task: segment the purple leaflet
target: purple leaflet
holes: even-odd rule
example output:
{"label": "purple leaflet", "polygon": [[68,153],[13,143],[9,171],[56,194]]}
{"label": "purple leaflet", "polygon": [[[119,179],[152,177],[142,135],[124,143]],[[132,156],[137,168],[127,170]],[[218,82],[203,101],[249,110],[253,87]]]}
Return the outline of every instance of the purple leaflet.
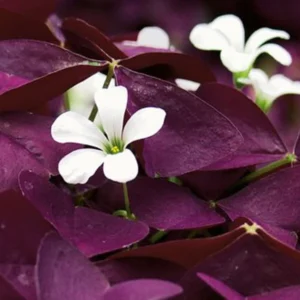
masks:
{"label": "purple leaflet", "polygon": [[192,94],[183,90],[168,82],[135,72],[129,70],[123,67],[116,67],[115,72],[117,84],[125,86],[128,90],[129,97],[127,109],[131,115],[140,108],[151,106],[163,108],[167,114],[163,128],[154,136],[145,140],[143,152],[147,174],[153,176],[157,173],[162,176],[176,176],[201,169],[211,164],[233,152],[240,146],[243,140],[240,134],[230,121],[221,114],[199,98]]}
{"label": "purple leaflet", "polygon": [[[16,291],[26,299],[35,300],[37,299],[36,295],[36,291],[34,273],[34,265],[16,264],[0,264],[0,277],[2,276],[8,282],[13,286]],[[3,299],[11,299],[9,298],[0,298]]]}
{"label": "purple leaflet", "polygon": [[222,282],[206,274],[202,273],[197,273],[197,276],[215,291],[226,299],[235,300],[244,300],[245,298],[241,295]]}
{"label": "purple leaflet", "polygon": [[292,250],[263,233],[251,232],[243,235],[226,248],[202,261],[187,272],[181,281],[185,291],[186,300],[195,299],[201,295],[201,299],[212,299],[213,295],[212,291],[203,284],[199,284],[199,280],[196,274],[202,272],[223,282],[239,293],[246,296],[250,296],[293,285],[300,284],[300,257],[298,252]]}
{"label": "purple leaflet", "polygon": [[8,282],[1,277],[1,274],[0,277],[0,299],[10,299],[27,300],[21,296]]}
{"label": "purple leaflet", "polygon": [[138,70],[145,69],[151,67],[157,67],[157,72],[155,72],[156,77],[162,78],[169,79],[181,78],[201,83],[208,82],[212,82],[217,81],[215,77],[209,66],[203,61],[199,59],[189,55],[181,53],[175,52],[166,52],[164,51],[156,52],[142,53],[138,55],[124,59],[120,60],[120,65],[133,70]]}
{"label": "purple leaflet", "polygon": [[115,43],[116,46],[129,57],[135,56],[143,53],[154,52],[167,52],[165,53],[173,52],[172,50],[166,49],[156,48],[143,46],[137,45],[130,45],[123,43]]}
{"label": "purple leaflet", "polygon": [[[196,198],[189,190],[185,188],[161,179],[154,179],[142,177],[128,183],[128,189],[132,212],[134,213],[137,219],[145,223],[150,227],[162,230],[171,230],[192,229],[208,227],[223,223],[226,220],[209,207],[209,204],[200,199]],[[124,209],[124,202],[122,189],[121,185],[109,181],[98,190],[97,203],[97,207],[105,211],[112,212],[119,209]]]}
{"label": "purple leaflet", "polygon": [[298,300],[299,298],[300,289],[300,285],[294,285],[296,286],[291,286],[284,288],[276,290],[269,292],[264,293],[260,295],[258,295],[252,296],[247,299],[252,300],[275,300],[273,299],[280,300]]}
{"label": "purple leaflet", "polygon": [[291,286],[269,292],[263,293],[259,295],[256,295],[248,297],[244,297],[238,293],[222,282],[214,278],[203,273],[199,273],[196,275],[215,291],[226,299],[235,300],[247,300],[245,299],[252,300],[274,300],[272,299],[281,300],[299,300],[300,285]]}
{"label": "purple leaflet", "polygon": [[102,300],[126,300],[130,299],[135,300],[166,300],[178,295],[182,294],[182,289],[179,285],[166,281],[151,279],[139,279],[125,282],[118,284],[109,289],[103,296]]}
{"label": "purple leaflet", "polygon": [[183,275],[186,269],[179,265],[169,261],[161,259],[148,257],[127,257],[123,258],[115,259],[110,259],[98,262],[97,265],[112,285],[125,281],[137,279],[149,278],[156,279],[171,281],[176,283]]}
{"label": "purple leaflet", "polygon": [[31,265],[35,264],[37,248],[38,248],[40,241],[46,232],[50,231],[52,228],[48,222],[44,220],[44,219],[21,194],[13,191],[8,191],[1,194],[0,226],[0,265],[10,264],[13,265],[27,264]]}
{"label": "purple leaflet", "polygon": [[6,73],[2,72],[0,72],[0,95],[1,95],[8,91],[19,87],[29,82],[29,80],[24,78]]}
{"label": "purple leaflet", "polygon": [[38,255],[36,269],[38,299],[44,300],[71,299],[74,300],[84,300],[101,299],[102,294],[109,289],[109,284],[107,280],[97,267],[94,265],[78,251],[61,238],[58,234],[53,232],[49,234],[42,240]]}
{"label": "purple leaflet", "polygon": [[[18,77],[24,79],[27,83],[17,87],[12,83],[8,82],[8,86],[13,88],[9,89],[4,87],[0,88],[4,93],[0,95],[0,111],[17,110],[28,110],[40,106],[55,97],[61,94],[74,85],[106,67],[106,62],[94,61],[49,43],[31,40],[6,40],[0,42],[0,72]],[[13,76],[11,80],[16,80]]]}
{"label": "purple leaflet", "polygon": [[233,169],[216,171],[198,171],[185,174],[180,177],[180,180],[194,192],[198,195],[204,199],[209,200],[215,200],[219,198],[222,194],[240,178],[246,173],[247,169],[245,168],[241,168],[237,169]]}
{"label": "purple leaflet", "polygon": [[99,254],[107,253],[116,250],[124,248],[141,240],[148,235],[149,229],[144,223],[136,221],[131,221],[100,212],[87,208],[79,207],[75,208],[71,197],[60,190],[43,178],[31,172],[25,171],[20,174],[20,187],[24,195],[38,210],[43,215],[45,219],[51,223],[64,238],[78,247],[81,252],[90,257]]}
{"label": "purple leaflet", "polygon": [[72,18],[68,18],[64,20],[62,25],[62,29],[67,37],[67,42],[77,49],[79,45],[81,47],[83,46],[94,53],[99,57],[109,60],[127,58],[126,54],[121,51],[111,40],[102,33],[95,27],[80,19]]}
{"label": "purple leaflet", "polygon": [[245,217],[263,226],[267,224],[266,230],[271,229],[270,233],[276,235],[281,233],[272,232],[272,228],[273,226],[276,232],[276,227],[286,231],[294,231],[298,232],[300,229],[300,207],[299,202],[300,184],[299,180],[300,172],[300,165],[279,171],[251,184],[235,194],[226,199],[219,201],[218,204],[227,214],[232,221],[238,217]]}
{"label": "purple leaflet", "polygon": [[215,83],[201,85],[196,94],[219,111],[229,118],[242,134],[245,141],[243,145],[234,153],[204,169],[208,170],[230,169],[274,161],[282,158],[288,151],[286,147],[267,117],[260,108],[242,93],[230,87]]}
{"label": "purple leaflet", "polygon": [[125,251],[112,256],[109,258],[136,257],[149,257],[167,260],[182,266],[186,268],[190,268],[201,261],[226,247],[246,232],[244,228],[240,227],[230,232],[213,238],[199,239],[190,239],[171,241],[153,245],[142,247],[129,251]]}
{"label": "purple leaflet", "polygon": [[2,113],[0,121],[0,142],[1,148],[0,165],[0,192],[12,188],[16,188],[20,171],[28,169],[32,170],[39,174],[47,175],[52,174],[58,174],[58,163],[62,157],[78,147],[71,144],[62,145],[55,142],[51,137],[50,130],[52,124],[54,120],[53,118],[20,112],[21,113]]}

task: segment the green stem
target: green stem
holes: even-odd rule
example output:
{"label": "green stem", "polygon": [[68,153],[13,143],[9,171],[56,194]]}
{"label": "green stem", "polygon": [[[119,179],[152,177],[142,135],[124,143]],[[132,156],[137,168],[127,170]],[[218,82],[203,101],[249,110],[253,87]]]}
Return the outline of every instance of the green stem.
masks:
{"label": "green stem", "polygon": [[264,175],[266,175],[282,167],[283,166],[291,164],[297,161],[296,155],[291,153],[288,153],[285,157],[277,161],[271,163],[263,167],[252,172],[238,181],[234,188],[240,187],[251,182]]}
{"label": "green stem", "polygon": [[132,214],[130,206],[130,202],[129,200],[127,184],[125,183],[123,183],[123,191],[124,197],[125,209],[127,214],[127,218],[130,219],[134,220],[135,218],[134,214]]}
{"label": "green stem", "polygon": [[[113,78],[114,73],[114,69],[115,65],[114,63],[110,63],[109,66],[107,75],[104,83],[102,88],[108,88],[112,78]],[[97,105],[95,104],[90,114],[89,119],[89,120],[93,122],[94,121],[98,111]]]}
{"label": "green stem", "polygon": [[168,234],[168,231],[160,230],[158,231],[150,237],[150,240],[149,238],[150,243],[154,244],[161,240],[164,237]]}

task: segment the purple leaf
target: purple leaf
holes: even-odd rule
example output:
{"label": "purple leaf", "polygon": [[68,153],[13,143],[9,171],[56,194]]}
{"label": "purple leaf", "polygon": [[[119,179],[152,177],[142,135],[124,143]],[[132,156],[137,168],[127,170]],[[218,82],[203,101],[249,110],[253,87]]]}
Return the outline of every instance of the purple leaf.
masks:
{"label": "purple leaf", "polygon": [[203,273],[197,273],[197,276],[203,281],[210,287],[215,291],[226,299],[235,300],[241,300],[245,299],[244,297],[226,285],[222,282],[210,276]]}
{"label": "purple leaf", "polygon": [[[8,282],[13,286],[16,291],[26,299],[35,300],[37,299],[36,295],[36,291],[34,275],[34,265],[12,264],[0,264],[0,277],[2,276]],[[11,299],[9,298],[0,298],[3,299]]]}
{"label": "purple leaf", "polygon": [[243,140],[240,134],[228,119],[194,95],[183,90],[170,83],[145,75],[131,71],[123,67],[117,67],[115,71],[116,78],[118,85],[127,86],[129,97],[128,110],[131,115],[140,108],[151,106],[160,107],[166,111],[167,115],[163,128],[154,136],[145,140],[143,154],[145,161],[145,167],[148,174],[153,177],[156,173],[162,176],[175,176],[198,170],[222,158],[235,151],[241,144]]}
{"label": "purple leaf", "polygon": [[8,189],[17,187],[19,172],[25,169],[30,169],[41,175],[58,174],[57,166],[60,159],[71,151],[79,147],[69,144],[63,145],[59,144],[53,140],[50,133],[50,129],[54,119],[48,117],[19,112],[21,113],[2,113],[0,123],[0,138],[1,152],[0,162],[1,166],[0,171],[0,192]]}
{"label": "purple leaf", "polygon": [[180,265],[186,268],[190,268],[201,261],[226,247],[245,233],[244,228],[240,227],[230,232],[213,238],[199,239],[190,239],[171,241],[153,245],[141,247],[128,251],[121,252],[110,257],[110,258],[137,257],[148,257],[163,259]]}
{"label": "purple leaf", "polygon": [[95,27],[80,19],[72,18],[68,18],[63,21],[62,28],[63,32],[67,35],[67,42],[71,44],[73,47],[84,46],[88,49],[102,58],[109,60],[116,59],[126,58],[126,54],[125,54],[107,37],[102,33]]}
{"label": "purple leaf", "polygon": [[212,82],[217,81],[211,69],[207,63],[199,59],[186,54],[174,52],[164,52],[166,51],[154,52],[149,53],[143,53],[120,61],[120,65],[127,68],[134,70],[139,70],[151,67],[157,66],[158,70],[155,75],[158,77],[169,79],[181,78],[201,83],[208,82]]}
{"label": "purple leaf", "polygon": [[269,292],[264,293],[260,295],[258,295],[252,296],[247,299],[251,300],[275,300],[273,299],[280,300],[298,300],[299,298],[300,289],[300,285],[294,285],[296,286],[292,286],[276,290]]}
{"label": "purple leaf", "polygon": [[256,222],[281,228],[290,231],[300,231],[300,201],[299,197],[300,189],[300,184],[299,180],[300,172],[300,165],[279,171],[251,184],[229,198],[219,201],[218,204],[227,214],[232,221],[238,217],[245,217]]}
{"label": "purple leaf", "polygon": [[0,95],[1,95],[8,91],[19,87],[24,85],[29,82],[29,80],[24,78],[6,73],[2,72],[0,72]]}
{"label": "purple leaf", "polygon": [[[17,110],[21,110],[30,109],[39,106],[64,92],[72,86],[106,67],[106,63],[99,61],[90,61],[89,59],[49,43],[30,40],[6,40],[0,42],[0,72],[15,76],[30,82],[9,90],[5,88],[0,89],[5,92],[0,96],[0,111]],[[13,88],[14,84],[7,83]]]}
{"label": "purple leaf", "polygon": [[164,280],[171,281],[176,283],[183,275],[186,269],[179,265],[169,261],[161,259],[148,257],[124,257],[126,258],[112,259],[106,260],[98,262],[97,265],[112,285],[125,281],[136,279],[148,278]]}
{"label": "purple leaf", "polygon": [[8,191],[1,194],[0,226],[0,264],[31,264],[31,265],[35,264],[37,249],[41,240],[45,233],[51,230],[52,228],[32,206],[21,194],[13,191]]}
{"label": "purple leaf", "polygon": [[36,207],[46,220],[50,222],[64,238],[74,244],[82,252],[87,256],[92,256],[105,253],[124,248],[141,240],[148,235],[149,229],[144,223],[136,221],[132,221],[113,216],[109,214],[98,212],[88,208],[79,207],[75,208],[71,197],[60,190],[43,178],[31,172],[25,171],[20,174],[20,187],[25,197]]}
{"label": "purple leaf", "polygon": [[[219,215],[205,202],[197,198],[187,189],[176,185],[167,181],[158,179],[145,178],[138,178],[133,181],[128,183],[128,189],[131,206],[132,211],[139,220],[154,228],[162,230],[175,230],[200,228],[213,226],[225,222],[224,218]],[[97,207],[106,209],[110,207],[110,212],[120,209],[124,209],[124,199],[121,185],[109,181],[98,190],[98,198]]]}
{"label": "purple leaf", "polygon": [[180,180],[194,192],[201,197],[207,200],[214,200],[221,196],[222,194],[240,178],[241,178],[244,173],[248,170],[244,168],[238,168],[240,169],[235,169],[215,171],[198,171],[185,174],[180,177]]}
{"label": "purple leaf", "polygon": [[23,300],[27,300],[18,293],[9,283],[0,276],[0,299],[14,299]]}
{"label": "purple leaf", "polygon": [[150,279],[139,279],[125,282],[118,284],[109,289],[103,296],[103,300],[126,300],[130,299],[135,300],[165,300],[178,295],[182,293],[182,289],[179,285],[166,281]]}
{"label": "purple leaf", "polygon": [[241,167],[274,161],[282,158],[288,151],[286,147],[267,117],[255,103],[254,103],[242,93],[230,87],[215,83],[201,85],[196,94],[219,111],[229,118],[242,134],[244,138],[245,142],[237,151],[213,164],[205,168],[209,170],[228,169]]}
{"label": "purple leaf", "polygon": [[101,299],[102,294],[109,288],[109,284],[107,280],[97,267],[93,265],[93,264],[74,248],[66,242],[55,233],[49,233],[43,240],[39,249],[36,268],[37,284],[37,288],[39,299],[48,300],[66,299],[79,300]]}
{"label": "purple leaf", "polygon": [[47,26],[42,22],[36,20],[11,11],[5,9],[1,7],[0,10],[0,28],[3,28],[0,32],[0,40],[4,40],[20,38],[27,39],[41,40],[53,43],[56,43],[57,41]]}
{"label": "purple leaf", "polygon": [[171,53],[175,51],[173,51],[168,49],[164,49],[151,47],[135,45],[130,45],[123,43],[115,43],[116,46],[123,52],[128,56],[130,57],[145,53],[152,52],[160,52]]}
{"label": "purple leaf", "polygon": [[298,253],[274,240],[267,236],[266,238],[258,232],[249,232],[239,238],[219,252],[207,258],[195,266],[187,272],[181,281],[185,291],[186,299],[197,299],[201,294],[201,299],[212,299],[213,295],[211,290],[207,288],[204,284],[199,284],[199,280],[196,274],[200,272],[215,278],[220,281],[229,286],[234,290],[243,295],[248,296],[259,294],[288,286],[300,284],[300,257]]}
{"label": "purple leaf", "polygon": [[300,285],[292,286],[264,293],[257,295],[251,296],[246,298],[239,294],[228,286],[222,282],[214,278],[203,273],[198,273],[197,276],[202,279],[205,283],[222,296],[226,299],[235,300],[241,300],[245,299],[254,300],[272,300],[274,299],[279,300],[283,300],[287,299],[292,300],[299,300]]}

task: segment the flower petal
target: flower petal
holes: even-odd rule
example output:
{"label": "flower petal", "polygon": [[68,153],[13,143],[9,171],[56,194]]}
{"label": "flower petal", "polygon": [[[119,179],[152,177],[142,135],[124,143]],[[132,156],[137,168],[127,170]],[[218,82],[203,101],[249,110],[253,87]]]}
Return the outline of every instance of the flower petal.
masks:
{"label": "flower petal", "polygon": [[269,43],[269,44],[264,45],[261,47],[255,52],[254,59],[255,60],[260,54],[265,53],[269,54],[271,56],[277,61],[283,65],[287,66],[291,64],[292,62],[292,58],[289,52],[283,48],[283,47],[276,44]]}
{"label": "flower petal", "polygon": [[122,131],[124,118],[125,113],[127,105],[127,98],[128,96],[126,88],[122,86],[118,86],[107,89],[99,89],[95,94],[95,101],[98,108],[98,113],[101,120],[103,128],[108,137],[109,140],[116,138],[121,138]]}
{"label": "flower petal", "polygon": [[291,38],[287,32],[280,30],[276,30],[268,28],[260,28],[251,35],[248,40],[245,46],[245,51],[249,53],[253,52],[254,51],[263,44],[268,41],[275,38],[287,39]]}
{"label": "flower petal", "polygon": [[227,47],[221,51],[221,60],[224,66],[233,73],[240,72],[247,70],[252,64],[254,60],[253,55],[240,52],[236,51],[233,47]]}
{"label": "flower petal", "polygon": [[202,50],[221,50],[229,46],[229,42],[223,34],[217,30],[213,29],[210,25],[206,24],[197,24],[192,30],[189,37],[190,41],[194,46],[195,47]]}
{"label": "flower petal", "polygon": [[128,121],[124,128],[123,134],[122,138],[125,144],[125,147],[132,142],[138,140],[146,138],[151,136],[157,133],[162,127],[165,119],[166,113],[163,109],[159,108],[149,107],[147,108],[143,108],[135,112]]}
{"label": "flower petal", "polygon": [[51,133],[54,140],[60,143],[77,143],[103,149],[103,144],[108,142],[106,138],[96,125],[92,122],[83,116],[75,112],[68,111],[64,113],[57,118],[53,124],[51,128]]}
{"label": "flower petal", "polygon": [[60,174],[67,183],[74,184],[82,184],[86,183],[91,176],[95,174],[96,170],[102,165],[106,157],[106,156],[101,150],[93,149],[80,149],[70,153],[60,160],[58,168]]}
{"label": "flower petal", "polygon": [[108,179],[121,183],[125,183],[134,179],[135,179],[138,173],[138,165],[135,157],[133,153],[129,149],[125,149],[124,151],[117,154],[109,155],[106,157],[103,168],[104,174]]}
{"label": "flower petal", "polygon": [[188,91],[195,91],[199,88],[200,84],[200,83],[193,81],[180,78],[176,78],[175,81],[176,85],[181,88]]}
{"label": "flower petal", "polygon": [[227,39],[232,47],[239,51],[243,51],[244,47],[245,40],[245,36],[244,27],[242,21],[237,16],[230,14],[226,15],[225,15],[218,17],[213,21],[209,24],[212,28],[221,32]]}
{"label": "flower petal", "polygon": [[137,38],[137,43],[139,46],[154,47],[152,48],[168,49],[170,45],[170,41],[168,35],[162,28],[154,26],[152,27],[146,27],[139,31]]}
{"label": "flower petal", "polygon": [[246,84],[250,84],[254,86],[255,90],[259,91],[261,85],[265,85],[268,84],[268,79],[269,81],[267,74],[263,71],[259,69],[252,69],[249,74],[248,77],[249,78],[240,78],[237,80],[241,83]]}

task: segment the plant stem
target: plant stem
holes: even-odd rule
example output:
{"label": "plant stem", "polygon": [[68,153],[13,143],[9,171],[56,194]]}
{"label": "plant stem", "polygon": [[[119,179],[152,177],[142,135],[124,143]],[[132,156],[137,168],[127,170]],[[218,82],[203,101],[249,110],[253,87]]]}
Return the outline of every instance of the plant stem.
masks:
{"label": "plant stem", "polygon": [[149,242],[150,240],[150,243],[154,244],[159,241],[168,234],[168,231],[160,230],[158,231],[150,237]]}
{"label": "plant stem", "polygon": [[123,183],[123,191],[124,197],[125,209],[127,214],[127,218],[130,219],[134,220],[135,218],[136,217],[132,214],[130,206],[130,202],[129,200],[127,184],[125,183]]}
{"label": "plant stem", "polygon": [[[104,83],[102,87],[103,88],[108,88],[112,78],[114,74],[114,69],[115,65],[114,63],[110,63],[108,68],[108,72]],[[95,103],[94,106],[90,114],[89,119],[89,120],[93,122],[94,121],[98,111],[97,105]]]}
{"label": "plant stem", "polygon": [[238,181],[236,185],[234,185],[234,188],[236,188],[244,185],[245,184],[249,183],[264,175],[266,175],[278,169],[283,166],[291,164],[297,161],[296,155],[291,153],[288,153],[285,157],[277,161],[271,163],[263,167],[252,172]]}

